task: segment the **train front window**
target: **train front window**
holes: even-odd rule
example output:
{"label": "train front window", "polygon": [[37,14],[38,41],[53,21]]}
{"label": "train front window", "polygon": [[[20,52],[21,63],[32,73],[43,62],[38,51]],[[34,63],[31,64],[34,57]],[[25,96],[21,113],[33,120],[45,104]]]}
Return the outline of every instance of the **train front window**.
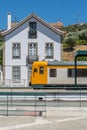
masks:
{"label": "train front window", "polygon": [[36,73],[37,72],[37,68],[34,68],[34,72]]}
{"label": "train front window", "polygon": [[50,69],[49,77],[56,77],[57,75],[57,70],[55,69]]}
{"label": "train front window", "polygon": [[40,67],[40,74],[44,74],[44,67]]}

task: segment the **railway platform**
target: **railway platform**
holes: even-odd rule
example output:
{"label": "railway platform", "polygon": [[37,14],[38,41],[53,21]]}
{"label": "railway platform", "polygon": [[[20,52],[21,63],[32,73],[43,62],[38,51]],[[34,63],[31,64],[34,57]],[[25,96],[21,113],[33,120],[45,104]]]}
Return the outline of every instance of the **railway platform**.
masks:
{"label": "railway platform", "polygon": [[26,116],[10,116],[6,117],[4,116],[0,116],[0,130],[25,130],[23,129],[27,130],[31,129],[32,130],[45,130],[43,129],[48,130],[58,130],[56,129],[61,130],[87,130],[87,110],[81,108],[75,109],[76,108],[72,109],[66,108],[64,109],[60,108],[54,109],[56,108],[51,108],[47,110],[47,115],[48,116],[44,117],[39,116],[41,117],[28,116],[24,117]]}

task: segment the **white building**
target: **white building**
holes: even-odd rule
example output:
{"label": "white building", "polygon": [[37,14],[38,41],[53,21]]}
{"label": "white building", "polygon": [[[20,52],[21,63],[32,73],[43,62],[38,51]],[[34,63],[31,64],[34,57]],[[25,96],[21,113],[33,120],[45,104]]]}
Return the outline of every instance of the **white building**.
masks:
{"label": "white building", "polygon": [[4,69],[3,67],[4,72],[3,76],[5,81],[5,85],[8,86],[28,86],[29,79],[31,68],[33,61],[51,60],[56,60],[60,61],[61,59],[61,46],[62,48],[61,39],[62,35],[63,37],[63,32],[59,30],[56,29],[40,18],[34,14],[32,14],[25,18],[20,22],[15,25],[15,26],[11,28],[11,14],[8,14],[8,30],[2,33],[2,34],[4,37]]}

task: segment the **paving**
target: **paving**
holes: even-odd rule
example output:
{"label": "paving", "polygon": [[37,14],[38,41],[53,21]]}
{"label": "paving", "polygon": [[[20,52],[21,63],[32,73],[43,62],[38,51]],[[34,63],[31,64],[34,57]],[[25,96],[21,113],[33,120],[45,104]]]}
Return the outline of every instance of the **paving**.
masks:
{"label": "paving", "polygon": [[87,130],[87,108],[82,108],[78,107],[74,108],[70,107],[71,108],[65,107],[66,108],[59,107],[61,108],[56,107],[58,108],[47,108],[46,115],[47,116],[28,116],[30,115],[24,116],[0,116],[0,130]]}

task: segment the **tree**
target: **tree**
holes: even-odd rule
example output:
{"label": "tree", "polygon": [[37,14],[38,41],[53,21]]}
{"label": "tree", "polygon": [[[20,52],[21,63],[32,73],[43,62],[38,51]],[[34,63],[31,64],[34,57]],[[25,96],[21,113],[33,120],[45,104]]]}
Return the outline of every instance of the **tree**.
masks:
{"label": "tree", "polygon": [[64,43],[67,47],[68,48],[73,49],[74,45],[75,46],[77,39],[78,41],[78,36],[76,32],[70,32],[65,36],[63,44]]}
{"label": "tree", "polygon": [[80,31],[79,34],[79,39],[82,40],[86,40],[87,42],[87,29]]}

